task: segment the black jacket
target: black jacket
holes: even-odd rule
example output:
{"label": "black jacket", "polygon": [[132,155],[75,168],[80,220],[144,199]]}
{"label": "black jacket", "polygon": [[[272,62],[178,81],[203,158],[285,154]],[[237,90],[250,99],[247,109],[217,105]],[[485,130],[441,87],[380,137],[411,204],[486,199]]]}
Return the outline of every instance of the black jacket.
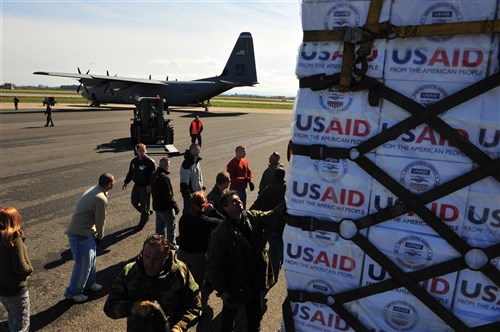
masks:
{"label": "black jacket", "polygon": [[176,202],[173,196],[173,191],[172,187],[171,182],[168,176],[170,173],[164,169],[159,166],[156,171],[152,173],[151,178],[151,190],[153,201],[153,209],[156,211],[171,211],[173,208],[177,213],[179,209]]}
{"label": "black jacket", "polygon": [[124,181],[125,184],[127,184],[131,181],[134,181],[135,185],[143,187],[150,185],[151,179],[151,175],[155,170],[156,166],[154,160],[148,156],[144,156],[146,157],[141,160],[137,157],[133,158],[130,163],[129,170]]}

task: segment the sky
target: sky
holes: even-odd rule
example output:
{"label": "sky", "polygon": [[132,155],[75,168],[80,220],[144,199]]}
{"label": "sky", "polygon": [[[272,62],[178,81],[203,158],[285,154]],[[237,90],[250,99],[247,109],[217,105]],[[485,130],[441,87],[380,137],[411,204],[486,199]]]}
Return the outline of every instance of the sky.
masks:
{"label": "sky", "polygon": [[116,75],[126,77],[165,79],[191,80],[220,74],[241,32],[250,32],[253,38],[259,84],[254,87],[234,88],[227,93],[249,94],[265,96],[295,96],[298,88],[298,81],[295,75],[296,58],[302,38],[300,11],[300,0],[257,0],[153,1],[61,1],[40,1],[0,0],[1,22],[1,65],[0,82],[19,85],[52,86],[79,84],[75,79],[48,76],[32,75],[36,71],[50,71],[76,73],[78,66],[84,74],[89,68],[91,73]]}

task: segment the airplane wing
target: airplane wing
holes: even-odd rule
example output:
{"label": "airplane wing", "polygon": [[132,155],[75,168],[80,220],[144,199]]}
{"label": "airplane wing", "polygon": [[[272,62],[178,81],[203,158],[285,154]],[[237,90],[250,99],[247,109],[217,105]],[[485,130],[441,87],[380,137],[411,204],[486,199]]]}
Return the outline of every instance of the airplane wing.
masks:
{"label": "airplane wing", "polygon": [[61,77],[74,78],[78,79],[82,83],[88,85],[93,85],[112,84],[114,83],[118,85],[123,84],[132,86],[136,84],[159,85],[169,85],[166,81],[147,79],[135,78],[131,78],[112,76],[103,75],[83,74],[70,73],[54,72],[50,72],[39,71],[32,73],[38,75],[57,76]]}

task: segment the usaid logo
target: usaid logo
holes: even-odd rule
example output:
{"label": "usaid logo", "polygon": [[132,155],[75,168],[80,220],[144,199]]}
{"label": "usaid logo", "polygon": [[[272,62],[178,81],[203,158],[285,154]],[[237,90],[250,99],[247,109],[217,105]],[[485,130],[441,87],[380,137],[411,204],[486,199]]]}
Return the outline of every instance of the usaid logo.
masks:
{"label": "usaid logo", "polygon": [[306,290],[309,292],[316,293],[320,293],[326,295],[334,294],[334,290],[332,286],[327,282],[325,280],[319,279],[316,279],[312,280],[306,284]]}
{"label": "usaid logo", "polygon": [[324,26],[325,30],[333,30],[337,28],[345,26],[356,27],[360,25],[360,17],[359,10],[354,6],[350,4],[345,4],[341,3],[334,6],[329,10],[324,18]]}
{"label": "usaid logo", "polygon": [[419,319],[419,315],[415,307],[409,303],[405,301],[393,301],[384,306],[384,318],[387,324],[393,328],[398,331],[408,331],[413,329],[417,324]]}
{"label": "usaid logo", "polygon": [[435,84],[426,84],[419,87],[412,93],[411,98],[423,106],[426,107],[448,96],[448,95],[445,89]]}
{"label": "usaid logo", "polygon": [[308,231],[308,234],[311,240],[312,240],[318,245],[322,247],[331,247],[336,244],[336,243],[340,238],[339,234],[338,233],[323,231],[318,230],[314,231]]}
{"label": "usaid logo", "polygon": [[342,112],[348,109],[352,103],[355,94],[351,91],[345,92],[340,92],[339,87],[332,87],[326,90],[322,90],[319,96],[320,100],[320,104],[322,108],[328,111],[337,112]]}
{"label": "usaid logo", "polygon": [[[450,23],[459,22],[463,21],[463,16],[459,8],[455,4],[446,2],[440,2],[431,6],[425,11],[420,20],[420,25],[435,24]],[[437,42],[441,42],[449,40],[453,38],[453,36],[433,36],[429,37],[426,37],[430,40]]]}
{"label": "usaid logo", "polygon": [[400,175],[400,183],[404,185],[411,193],[417,194],[425,192],[431,189],[436,186],[440,184],[440,176],[438,172],[434,166],[430,163],[426,161],[414,161],[406,166],[403,170]]}
{"label": "usaid logo", "polygon": [[417,236],[408,236],[402,238],[395,244],[394,249],[394,253],[397,254],[396,259],[401,265],[409,269],[413,270],[417,270],[428,266],[427,262],[429,262],[432,260],[433,256],[432,248],[428,242],[422,238]]}
{"label": "usaid logo", "polygon": [[314,168],[317,173],[321,179],[327,182],[332,183],[339,181],[348,171],[348,165],[345,159],[332,158],[328,158],[324,160],[316,160],[314,163]]}

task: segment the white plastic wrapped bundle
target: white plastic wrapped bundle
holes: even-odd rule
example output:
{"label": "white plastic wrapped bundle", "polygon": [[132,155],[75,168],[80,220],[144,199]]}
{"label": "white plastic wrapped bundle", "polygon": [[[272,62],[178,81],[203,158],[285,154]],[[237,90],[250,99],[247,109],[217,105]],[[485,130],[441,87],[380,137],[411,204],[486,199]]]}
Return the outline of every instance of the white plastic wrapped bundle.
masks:
{"label": "white plastic wrapped bundle", "polygon": [[[378,79],[392,89],[426,107],[499,71],[500,34],[438,36],[386,40],[375,39],[369,56],[367,76]],[[314,160],[296,153],[291,159],[286,197],[288,212],[293,215],[318,218],[342,225],[342,219],[358,219],[393,205],[398,198],[353,161],[341,159]],[[321,91],[313,91],[307,88],[300,89],[296,99],[292,129],[292,141],[296,144],[352,148],[412,115],[383,98],[378,106],[368,105],[368,91],[340,93],[336,87]],[[288,289],[330,294],[376,284],[392,277],[380,265],[349,240],[343,240],[337,234],[323,231],[307,232],[287,225],[284,235],[285,274]],[[437,130],[423,123],[371,152],[366,156],[416,197],[478,167],[471,159],[440,136]],[[405,273],[411,273],[461,256],[457,249],[442,238],[413,211],[361,230],[361,235]],[[500,187],[494,178],[488,178],[448,194],[426,205],[427,209],[474,248],[488,248],[500,241]],[[494,282],[468,264],[466,269],[442,275],[435,274],[419,283],[420,287],[468,326],[473,327],[500,321],[499,288]],[[343,304],[358,321],[371,331],[452,331],[449,325],[404,286]],[[383,4],[379,22],[388,21],[399,26],[489,20],[500,17],[500,6],[497,0],[386,0]],[[500,157],[500,88],[497,87],[444,112],[438,116],[492,158]],[[303,30],[332,30],[344,27],[361,27],[365,24],[371,1],[332,0],[303,1],[302,9]],[[300,78],[318,74],[338,74],[341,70],[344,42],[302,42],[297,60],[296,75]],[[307,302],[292,302],[293,319],[297,331],[349,331],[349,326],[329,307],[323,304]],[[499,271],[500,257],[490,260]],[[359,261],[363,262],[361,280],[358,273]],[[479,249],[478,260],[485,259]]]}

